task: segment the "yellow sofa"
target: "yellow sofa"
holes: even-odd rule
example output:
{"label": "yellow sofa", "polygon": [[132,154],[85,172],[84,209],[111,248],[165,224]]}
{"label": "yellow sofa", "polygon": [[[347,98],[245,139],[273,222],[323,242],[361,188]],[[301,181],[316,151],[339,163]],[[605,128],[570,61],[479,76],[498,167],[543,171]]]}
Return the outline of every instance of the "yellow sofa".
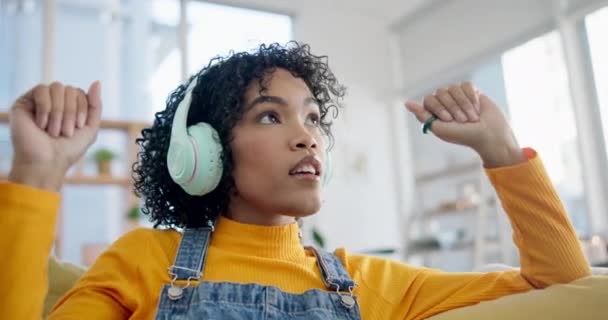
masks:
{"label": "yellow sofa", "polygon": [[[466,307],[449,311],[435,316],[429,319],[435,320],[494,319],[492,320],[515,319],[525,320],[529,319],[540,320],[544,319],[557,320],[585,320],[608,320],[608,269],[594,269],[594,276],[577,280],[568,284],[555,285],[543,290],[535,290],[524,293],[512,295]],[[84,273],[86,269],[67,263],[62,263],[51,257],[49,261],[49,292],[45,302],[44,313],[45,317],[49,310],[61,296],[71,288],[80,276]]]}
{"label": "yellow sofa", "polygon": [[48,264],[49,286],[47,295],[44,303],[43,316],[46,317],[50,310],[58,300],[61,297],[73,286],[86,270],[82,267],[68,263],[59,261],[53,257],[51,257]]}
{"label": "yellow sofa", "polygon": [[436,320],[462,320],[481,319],[504,320],[510,319],[527,320],[537,320],[541,319],[554,320],[608,320],[608,276],[602,275],[595,275],[590,277],[579,279],[571,283],[555,285],[541,290],[533,290],[525,293],[510,295],[494,300],[479,303],[475,305],[452,310],[435,316],[429,319]]}

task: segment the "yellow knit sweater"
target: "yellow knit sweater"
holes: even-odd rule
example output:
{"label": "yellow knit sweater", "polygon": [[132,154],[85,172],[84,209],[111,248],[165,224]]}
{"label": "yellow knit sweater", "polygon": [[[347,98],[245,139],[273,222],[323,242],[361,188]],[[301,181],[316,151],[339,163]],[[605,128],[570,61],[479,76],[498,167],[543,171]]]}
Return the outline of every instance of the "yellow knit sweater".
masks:
{"label": "yellow knit sweater", "polygon": [[[514,239],[520,250],[521,273],[516,271],[487,273],[449,273],[412,266],[371,256],[352,255],[343,249],[336,250],[351,276],[359,285],[355,290],[363,319],[422,319],[444,311],[511,294],[571,281],[589,275],[590,271],[568,218],[539,160],[532,151],[528,149],[529,161],[516,166],[487,170],[488,175],[496,189],[514,228]],[[173,263],[180,237],[177,231],[138,229],[123,236],[104,253],[69,293],[60,300],[49,319],[153,319],[161,286],[169,281],[167,269]],[[60,199],[60,195],[10,183],[0,183],[0,260],[2,264],[0,275],[0,309],[4,319],[39,319],[47,286],[47,258],[51,248]],[[300,245],[296,225],[266,227],[242,224],[223,218],[212,236],[203,279],[207,281],[225,281],[276,286],[287,292],[300,293],[312,288],[324,288],[314,257]]]}

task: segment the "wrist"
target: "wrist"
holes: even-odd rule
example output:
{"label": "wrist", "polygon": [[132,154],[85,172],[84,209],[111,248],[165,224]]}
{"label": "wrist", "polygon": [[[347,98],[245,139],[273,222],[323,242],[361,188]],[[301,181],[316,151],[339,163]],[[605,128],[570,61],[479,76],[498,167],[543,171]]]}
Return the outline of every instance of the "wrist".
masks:
{"label": "wrist", "polygon": [[23,164],[16,164],[14,163],[9,173],[8,180],[11,182],[26,185],[35,188],[55,192],[59,192],[63,184],[66,171],[62,168],[54,167],[53,166],[47,167],[38,166]]}
{"label": "wrist", "polygon": [[479,152],[479,156],[481,157],[484,167],[489,169],[494,168],[502,167],[511,166],[523,163],[527,161],[527,158],[523,150],[517,145],[515,146],[511,146],[495,147],[490,150]]}

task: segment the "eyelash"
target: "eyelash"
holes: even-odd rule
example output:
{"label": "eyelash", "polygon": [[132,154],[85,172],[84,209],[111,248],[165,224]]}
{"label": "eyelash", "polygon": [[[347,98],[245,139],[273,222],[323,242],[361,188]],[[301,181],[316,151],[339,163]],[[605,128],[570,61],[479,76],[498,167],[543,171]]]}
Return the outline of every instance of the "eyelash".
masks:
{"label": "eyelash", "polygon": [[311,119],[315,122],[314,123],[313,125],[317,127],[320,126],[321,122],[320,116],[318,114],[314,113],[312,113],[311,115],[310,113],[309,119]]}
{"label": "eyelash", "polygon": [[279,117],[275,112],[269,111],[270,112],[265,112],[260,115],[258,120],[259,122],[263,122],[263,118],[264,120],[267,116],[271,116],[275,118],[276,120],[276,122],[271,122],[273,123],[280,122]]}
{"label": "eyelash", "polygon": [[[270,123],[280,123],[279,115],[276,112],[272,111],[267,111],[269,112],[265,112],[260,115],[258,121],[262,122],[266,117],[271,116],[275,119],[277,119]],[[309,116],[309,120],[310,119],[315,123],[311,124],[316,127],[320,127],[321,121],[320,116],[315,113],[311,113]]]}

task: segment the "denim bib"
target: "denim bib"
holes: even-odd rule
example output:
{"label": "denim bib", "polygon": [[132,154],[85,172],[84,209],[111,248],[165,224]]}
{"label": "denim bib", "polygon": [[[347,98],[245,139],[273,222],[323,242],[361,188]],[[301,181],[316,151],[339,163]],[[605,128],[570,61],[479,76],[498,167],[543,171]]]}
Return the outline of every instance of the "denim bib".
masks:
{"label": "denim bib", "polygon": [[[356,297],[351,293],[356,285],[349,276],[339,258],[332,254],[307,246],[315,255],[327,290],[311,289],[299,294],[286,293],[273,286],[264,286],[256,284],[243,284],[227,282],[201,282],[195,286],[190,285],[192,281],[199,281],[204,271],[207,249],[213,227],[186,229],[182,237],[175,261],[173,266],[169,267],[169,274],[172,279],[171,283],[163,286],[160,296],[156,319],[223,319],[230,320],[253,319],[288,319],[292,320],[331,319],[361,319]],[[179,280],[186,281],[184,285],[175,284]]]}

